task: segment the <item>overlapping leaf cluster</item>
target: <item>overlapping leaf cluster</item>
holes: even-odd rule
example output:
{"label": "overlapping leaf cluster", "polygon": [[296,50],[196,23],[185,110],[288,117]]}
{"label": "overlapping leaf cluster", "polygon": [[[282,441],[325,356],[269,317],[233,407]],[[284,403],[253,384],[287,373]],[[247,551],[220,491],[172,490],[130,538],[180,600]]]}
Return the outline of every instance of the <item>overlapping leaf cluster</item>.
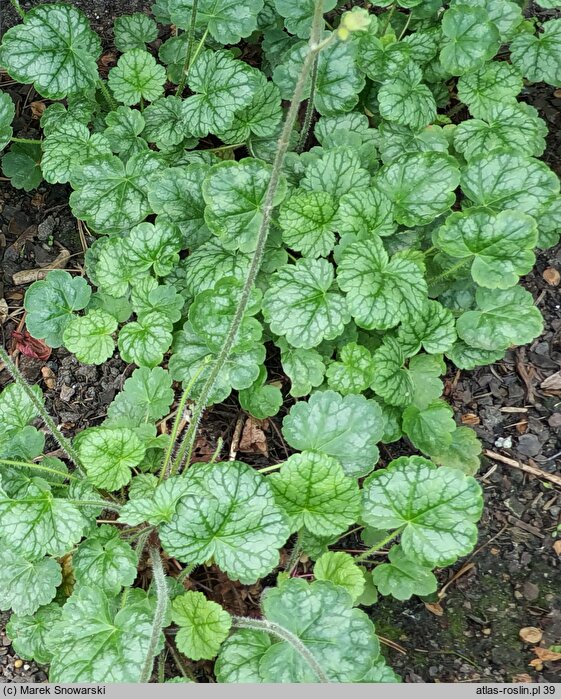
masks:
{"label": "overlapping leaf cluster", "polygon": [[[307,55],[314,5],[313,0],[159,0],[152,9],[156,21],[179,28],[155,50],[152,44],[161,31],[153,19],[140,13],[115,21],[115,44],[121,55],[104,83],[97,74],[100,43],[80,11],[70,5],[39,5],[3,37],[0,62],[14,79],[33,83],[40,95],[54,101],[42,114],[42,144],[14,143],[1,161],[14,186],[32,189],[41,181],[71,184],[71,210],[97,236],[86,257],[87,280],[57,270],[31,286],[25,297],[28,331],[54,348],[63,345],[85,364],[103,364],[117,349],[123,360],[137,367],[111,405],[103,423],[74,437],[76,470],[44,454],[45,438],[34,424],[43,398],[14,384],[0,393],[0,541],[2,545],[0,608],[14,610],[9,629],[19,654],[51,665],[51,681],[137,681],[164,641],[154,642],[155,590],[133,587],[147,532],[157,536],[165,553],[189,567],[212,563],[241,584],[252,584],[276,570],[289,537],[315,562],[313,584],[283,576],[264,597],[262,625],[237,619],[199,592],[188,592],[170,577],[165,626],[176,625],[176,647],[193,660],[217,658],[215,675],[222,682],[396,681],[380,655],[373,624],[359,607],[373,604],[377,591],[401,600],[436,592],[434,569],[452,564],[474,547],[482,501],[475,479],[481,448],[472,430],[457,426],[442,393],[446,359],[463,369],[499,360],[510,347],[539,336],[543,322],[530,294],[517,283],[534,263],[534,249],[555,245],[561,230],[559,180],[541,160],[547,127],[534,109],[518,98],[524,79],[561,85],[561,18],[536,25],[510,0],[381,2],[343,14],[343,2],[323,1],[330,18],[305,92],[307,115],[293,137],[273,199],[274,212],[257,281],[247,297],[245,283],[262,231],[265,202],[284,113]],[[155,426],[172,408],[178,381],[196,401],[215,370],[208,403],[222,402],[235,390],[243,409],[259,419],[277,415],[287,397],[297,399],[281,424],[285,441],[296,452],[268,476],[240,462],[197,464],[183,471],[165,469],[175,444]],[[357,522],[370,553],[391,542],[386,563],[328,550]],[[380,444],[405,437],[425,456],[403,457],[377,469]],[[15,109],[9,94],[0,95],[0,148],[9,146]],[[244,308],[227,361],[215,364],[242,301]],[[103,509],[118,511],[118,527],[94,524]],[[267,355],[280,362],[286,382],[268,374]],[[260,47],[261,67],[248,59]]]}

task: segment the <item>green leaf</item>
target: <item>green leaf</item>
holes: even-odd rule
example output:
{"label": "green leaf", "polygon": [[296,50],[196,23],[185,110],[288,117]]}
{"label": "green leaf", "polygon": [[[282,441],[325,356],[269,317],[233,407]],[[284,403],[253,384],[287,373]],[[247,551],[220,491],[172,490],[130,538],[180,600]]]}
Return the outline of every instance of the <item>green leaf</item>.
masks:
{"label": "green leaf", "polygon": [[163,94],[166,77],[165,69],[157,63],[153,56],[144,49],[134,48],[125,52],[119,59],[116,66],[109,71],[108,83],[116,99],[120,102],[129,106],[137,104],[142,100],[153,102]]}
{"label": "green leaf", "polygon": [[339,461],[323,453],[304,451],[303,453],[292,455],[282,466],[280,472],[269,476],[268,480],[274,492],[278,504],[290,517],[292,532],[305,528],[317,535],[326,536],[340,534],[356,521],[360,511],[360,495],[356,479],[347,476]]}
{"label": "green leaf", "polygon": [[443,128],[433,125],[417,130],[389,122],[382,122],[378,129],[380,140],[378,145],[382,161],[387,165],[406,153],[429,152],[440,152],[448,155],[449,141]]}
{"label": "green leaf", "polygon": [[135,278],[127,264],[126,255],[126,246],[124,237],[108,237],[98,238],[86,252],[86,271],[89,278],[102,292],[116,300],[129,295],[130,285]]}
{"label": "green leaf", "polygon": [[186,99],[183,108],[188,129],[195,137],[203,137],[210,133],[222,133],[232,126],[237,111],[251,104],[259,83],[258,75],[248,64],[234,59],[228,51],[203,51],[189,70],[188,86],[194,94]]}
{"label": "green leaf", "polygon": [[218,653],[223,642],[228,636],[232,622],[230,615],[218,604],[207,599],[203,593],[189,591],[173,600],[172,605],[172,619],[180,627],[176,637],[177,649],[192,660],[213,659]]}
{"label": "green leaf", "polygon": [[561,84],[561,19],[553,19],[542,24],[542,31],[538,36],[525,32],[519,33],[512,41],[510,47],[512,64],[531,82],[545,82],[556,87]]}
{"label": "green leaf", "polygon": [[397,255],[390,260],[380,239],[375,237],[368,241],[353,243],[344,249],[339,262],[337,281],[341,289],[347,293],[348,308],[359,326],[368,329],[393,327],[403,320],[407,320],[420,312],[426,300],[427,288],[423,273],[415,263]]}
{"label": "green leaf", "polygon": [[444,450],[452,443],[452,433],[457,429],[453,416],[453,411],[444,400],[436,400],[425,407],[421,408],[415,405],[411,405],[405,409],[403,416],[402,429],[416,448],[426,454],[430,454]]}
{"label": "green leaf", "polygon": [[34,479],[25,486],[25,490],[12,499],[0,487],[0,528],[3,545],[27,559],[36,559],[47,554],[54,556],[61,556],[68,552],[81,538],[88,522],[78,508],[66,500],[54,497],[45,482],[40,479]]}
{"label": "green leaf", "polygon": [[220,44],[237,44],[243,38],[249,37],[257,28],[257,18],[262,9],[264,4],[263,0],[214,0],[201,0],[197,3],[192,0],[174,0],[170,6],[172,23],[183,29],[188,29],[190,25],[194,4],[196,4],[196,27],[207,29],[212,37]]}
{"label": "green leaf", "polygon": [[12,609],[17,615],[28,615],[33,614],[42,606],[52,601],[62,580],[60,565],[53,558],[44,558],[35,561],[29,560],[24,557],[9,550],[3,550],[0,554],[0,608],[4,611]]}
{"label": "green leaf", "polygon": [[515,209],[530,215],[537,214],[540,207],[548,201],[552,195],[559,193],[559,179],[544,163],[535,159],[506,152],[475,157],[468,164],[462,175],[461,187],[467,197],[476,205],[484,207],[493,212],[498,213],[503,209]]}
{"label": "green leaf", "polygon": [[72,319],[74,311],[81,310],[87,306],[92,291],[83,277],[73,277],[67,272],[60,270],[53,270],[47,274],[45,280],[35,282],[30,286],[25,295],[24,306],[27,312],[26,322],[27,328],[32,336],[44,340],[50,347],[60,347],[63,343],[63,333]]}
{"label": "green leaf", "polygon": [[489,288],[507,288],[518,283],[519,277],[529,272],[534,265],[535,257],[532,250],[537,245],[537,231],[535,219],[516,210],[505,210],[495,215],[480,209],[472,208],[465,212],[452,214],[438,231],[436,238],[436,245],[447,254],[460,259],[472,259],[471,270],[472,277],[477,284]]}
{"label": "green leaf", "polygon": [[[373,625],[364,612],[352,607],[352,599],[345,590],[326,581],[318,581],[308,585],[304,580],[293,578],[283,583],[281,587],[269,588],[264,594],[262,602],[266,620],[282,626],[297,636],[304,643],[331,682],[358,682],[379,655],[379,646]],[[215,666],[217,677],[220,682],[267,683],[297,682],[310,683],[318,682],[318,678],[299,653],[287,642],[268,637],[266,633],[242,629],[232,635],[223,645]]]}
{"label": "green leaf", "polygon": [[[22,387],[16,383],[12,383],[5,387],[0,393],[0,425],[4,431],[9,432],[18,431],[22,429],[38,415],[37,410]],[[43,395],[39,385],[34,385],[29,387],[41,403],[43,402]]]}
{"label": "green leaf", "polygon": [[172,342],[172,322],[160,312],[156,311],[145,314],[136,322],[129,323],[122,328],[119,334],[118,346],[124,361],[151,368],[162,363],[164,355],[170,347]]}
{"label": "green leaf", "polygon": [[131,228],[145,219],[152,211],[148,201],[147,192],[162,166],[161,161],[155,153],[149,151],[133,155],[125,164],[117,156],[107,156],[92,160],[84,165],[77,174],[74,170],[72,184],[74,190],[70,196],[70,205],[75,216],[86,222],[89,227],[106,234],[117,233]]}
{"label": "green leaf", "polygon": [[219,239],[212,239],[195,250],[187,259],[183,267],[186,278],[186,290],[193,297],[205,290],[214,288],[215,284],[224,277],[245,278],[250,264],[250,255],[236,251],[227,250]]}
{"label": "green leaf", "polygon": [[102,525],[80,545],[72,557],[72,566],[76,582],[81,586],[89,586],[100,590],[109,595],[117,595],[123,587],[131,586],[137,575],[138,557],[131,546],[120,538],[118,529],[107,525]]}
{"label": "green leaf", "polygon": [[160,367],[152,368],[142,367],[135,370],[131,376],[124,382],[123,389],[115,398],[109,407],[108,416],[112,421],[121,418],[130,419],[133,424],[137,425],[148,422],[156,422],[168,414],[174,398],[174,392],[172,388],[172,380],[168,372]]}
{"label": "green leaf", "polygon": [[[168,478],[161,483],[157,487],[134,498],[129,488],[130,500],[121,508],[119,520],[133,526],[148,522],[154,525],[159,525],[163,522],[170,522],[176,510],[177,502],[185,495],[194,491],[191,481],[183,476]],[[131,487],[134,485],[134,478]]]}
{"label": "green leaf", "polygon": [[[351,111],[358,102],[358,97],[365,84],[364,76],[357,66],[357,48],[354,42],[333,41],[319,53],[315,89],[314,105],[321,115],[330,115]],[[308,51],[308,42],[300,42],[291,50],[285,54],[283,63],[273,70],[273,80],[280,90],[282,99],[290,100],[300,73],[304,59]],[[303,99],[309,98],[311,90],[311,79],[309,79],[304,91]]]}
{"label": "green leaf", "polygon": [[386,336],[380,348],[375,351],[373,355],[374,374],[371,386],[377,395],[381,396],[388,404],[403,407],[409,405],[412,401],[414,389],[412,377],[404,365],[405,358],[403,350],[399,342],[391,336]]}
{"label": "green leaf", "polygon": [[363,490],[364,500],[362,519],[368,524],[381,529],[401,529],[401,546],[406,557],[423,566],[430,567],[451,565],[461,556],[468,554],[473,548],[477,539],[477,528],[475,524],[481,514],[483,503],[480,487],[473,478],[464,476],[459,470],[443,467],[438,468],[423,457],[413,456],[400,458],[391,462],[387,468],[376,471],[365,481]]}
{"label": "green leaf", "polygon": [[[263,218],[262,208],[272,171],[271,166],[262,161],[251,158],[246,158],[239,161],[226,161],[213,166],[203,184],[203,194],[206,205],[204,217],[209,229],[218,236],[226,248],[239,249],[243,252],[253,252],[257,243],[257,237]],[[273,202],[275,206],[281,203],[286,193],[284,181],[280,182]]]}
{"label": "green leaf", "polygon": [[78,9],[68,4],[50,4],[45,6],[38,6],[26,12],[24,22],[6,31],[0,47],[0,65],[4,66],[13,79],[22,83],[33,83],[36,90],[43,97],[54,100],[64,98],[69,95],[78,94],[93,86],[98,78],[97,59],[102,51],[99,37],[90,29],[87,17]]}
{"label": "green leaf", "polygon": [[388,554],[389,562],[381,564],[375,567],[372,573],[372,579],[377,588],[382,595],[389,595],[401,601],[408,600],[414,595],[424,596],[434,593],[437,589],[438,581],[429,568],[425,567],[410,559],[404,554],[402,547],[398,545],[391,548]]}
{"label": "green leaf", "polygon": [[157,221],[162,216],[170,219],[180,230],[184,239],[183,247],[197,247],[211,236],[204,219],[205,203],[202,190],[203,182],[210,168],[204,164],[195,163],[187,166],[170,168],[163,171],[160,177],[152,182],[148,192],[149,201],[153,211],[159,215]]}
{"label": "green leaf", "polygon": [[34,660],[38,663],[45,664],[51,662],[52,654],[47,639],[47,635],[52,627],[60,618],[62,610],[58,604],[54,603],[42,607],[32,616],[26,615],[20,616],[13,613],[6,627],[6,633],[12,640],[12,646],[14,650],[20,657]]}
{"label": "green leaf", "polygon": [[493,108],[497,109],[508,104],[517,104],[516,97],[523,89],[523,79],[519,72],[507,62],[491,62],[475,70],[468,72],[460,77],[457,84],[459,98],[467,105],[473,117],[481,119]]}
{"label": "green leaf", "polygon": [[80,433],[76,446],[80,458],[87,472],[89,479],[94,486],[111,491],[117,490],[128,483],[131,478],[131,469],[139,465],[143,460],[145,453],[145,448],[139,438],[133,430],[125,428],[94,427]]}
{"label": "green leaf", "polygon": [[173,323],[177,322],[181,317],[181,312],[186,300],[182,295],[178,294],[175,287],[167,284],[159,285],[156,279],[150,276],[139,277],[138,283],[134,283],[131,292],[131,302],[140,322],[142,322],[145,316],[150,313],[157,312]]}
{"label": "green leaf", "polygon": [[131,49],[144,49],[146,44],[153,42],[158,36],[158,29],[156,23],[144,13],[139,12],[129,15],[124,15],[115,19],[113,27],[116,48],[123,53]]}
{"label": "green leaf", "polygon": [[378,460],[379,454],[376,444],[381,440],[384,429],[384,421],[381,410],[376,402],[357,395],[341,396],[333,391],[315,392],[308,401],[297,402],[283,421],[282,432],[289,445],[298,450],[313,450],[335,457],[341,462],[347,475],[359,476],[370,472]]}
{"label": "green leaf", "polygon": [[530,342],[543,332],[543,319],[540,312],[535,306],[531,294],[523,288],[515,286],[504,290],[478,289],[476,293],[477,310],[467,311],[457,319],[457,330],[459,337],[471,346],[490,351],[504,350],[513,345],[522,345]]}
{"label": "green leaf", "polygon": [[163,277],[169,274],[179,261],[179,251],[183,248],[179,229],[170,222],[157,220],[155,224],[147,223],[142,223],[136,226],[128,233],[126,254],[127,263],[134,275],[153,270],[156,276]]}
{"label": "green leaf", "polygon": [[13,143],[10,150],[3,155],[1,162],[2,170],[4,175],[10,179],[11,186],[17,189],[23,189],[26,191],[30,191],[38,187],[42,180],[42,173],[40,165],[41,157],[41,150],[39,145],[27,143]]}
{"label": "green leaf", "polygon": [[362,167],[359,154],[345,147],[339,147],[324,152],[319,158],[315,159],[306,167],[304,176],[301,182],[301,187],[311,191],[328,193],[333,198],[342,196],[351,191],[368,187],[370,182],[370,174]]}
{"label": "green leaf", "polygon": [[[169,149],[181,143],[190,136],[184,111],[184,102],[179,96],[166,96],[158,99],[146,108],[143,112],[146,126],[142,136],[150,143],[155,143],[159,149]],[[196,145],[196,140],[194,140],[193,145]]]}
{"label": "green leaf", "polygon": [[64,330],[63,339],[64,345],[69,351],[74,353],[79,361],[85,364],[101,365],[112,356],[115,348],[115,342],[112,336],[118,326],[117,320],[110,314],[105,311],[98,309],[90,311],[87,315],[79,317],[73,317]]}
{"label": "green leaf", "polygon": [[267,377],[266,367],[262,367],[258,378],[252,386],[239,392],[238,397],[241,407],[254,417],[258,419],[264,419],[276,415],[279,411],[283,403],[283,396],[281,390],[277,385],[265,384]]}
{"label": "green leaf", "polygon": [[148,149],[148,145],[145,140],[138,136],[143,132],[145,125],[145,121],[143,116],[140,111],[129,107],[119,106],[116,110],[108,113],[105,118],[105,122],[107,126],[103,134],[108,141],[113,152],[121,154],[124,160],[136,154]]}
{"label": "green leaf", "polygon": [[398,334],[398,341],[405,356],[412,356],[418,353],[421,349],[430,354],[441,354],[451,349],[456,339],[455,320],[453,313],[437,301],[427,300],[418,315],[410,318],[400,326]]}
{"label": "green leaf", "polygon": [[326,376],[329,387],[343,395],[351,393],[362,393],[369,387],[373,380],[374,367],[371,353],[367,348],[355,343],[348,343],[341,348],[339,355],[339,360],[330,364],[327,369]]}
{"label": "green leaf", "polygon": [[442,17],[442,30],[446,40],[440,54],[440,60],[443,67],[452,75],[461,75],[478,67],[493,57],[499,49],[500,42],[498,29],[495,24],[490,21],[488,13],[482,7],[473,7],[467,4],[457,4],[447,10]]}
{"label": "green leaf", "polygon": [[334,289],[334,276],[332,264],[323,259],[316,260],[304,258],[291,265],[287,265],[278,270],[271,278],[270,286],[263,297],[263,313],[273,332],[279,335],[284,335],[289,343],[295,347],[309,349],[319,345],[323,339],[333,339],[340,335],[350,318],[344,297]]}
{"label": "green leaf", "polygon": [[378,93],[379,108],[381,116],[391,122],[411,127],[415,129],[421,129],[434,121],[436,117],[436,102],[430,89],[421,82],[423,75],[421,70],[415,64],[408,64],[397,76],[383,83]]}
{"label": "green leaf", "polygon": [[451,156],[435,152],[404,154],[383,168],[375,179],[376,186],[394,203],[394,216],[396,221],[410,227],[428,224],[451,207],[455,200],[454,191],[459,183],[459,171],[455,160]]}
{"label": "green leaf", "polygon": [[547,133],[547,127],[544,121],[539,117],[536,109],[524,103],[515,103],[492,107],[485,113],[481,120],[475,119],[465,121],[458,125],[454,132],[454,148],[469,160],[478,155],[485,155],[496,150],[507,150],[513,153],[529,156],[538,156],[542,154],[546,146],[545,137]]}
{"label": "green leaf", "polygon": [[[278,14],[284,18],[284,24],[288,32],[296,35],[302,39],[307,39],[310,34],[314,9],[314,4],[313,0],[273,0],[275,9]],[[323,14],[333,10],[337,4],[337,0],[323,0]]]}
{"label": "green leaf", "polygon": [[389,198],[377,189],[372,188],[367,190],[355,191],[350,191],[341,197],[335,223],[340,236],[351,235],[358,240],[366,240],[378,236],[387,236],[393,234],[396,227],[393,221],[393,205]]}
{"label": "green leaf", "polygon": [[326,191],[308,191],[298,190],[282,205],[279,215],[279,224],[283,232],[283,239],[287,246],[309,257],[327,256],[333,249],[335,242],[335,233],[337,229],[334,220],[337,209],[336,203],[330,193]]}
{"label": "green leaf", "polygon": [[252,584],[272,571],[279,561],[279,548],[286,542],[289,532],[284,513],[276,504],[269,484],[262,476],[244,464],[235,461],[211,466],[191,466],[189,471],[190,477],[197,478],[197,493],[185,495],[179,502],[171,522],[160,526],[161,543],[168,554],[188,563],[202,563],[211,559],[233,580],[239,580],[244,584]]}
{"label": "green leaf", "polygon": [[284,371],[291,381],[290,395],[297,398],[308,395],[311,391],[313,387],[317,387],[322,384],[326,368],[320,353],[313,349],[299,349],[293,348],[283,339],[281,338],[276,341],[277,346],[281,349],[281,362]]}
{"label": "green leaf", "polygon": [[347,591],[355,603],[362,594],[365,587],[365,579],[361,568],[355,564],[352,556],[344,552],[332,552],[331,551],[322,555],[316,562],[313,569],[313,573],[316,580],[327,580]]}
{"label": "green leaf", "polygon": [[466,369],[470,370],[476,367],[495,363],[503,358],[506,350],[486,350],[470,346],[459,339],[450,351],[446,353],[448,358],[460,369]]}
{"label": "green leaf", "polygon": [[8,92],[2,92],[0,95],[0,151],[4,149],[10,142],[13,135],[12,124],[15,114],[15,106]]}
{"label": "green leaf", "polygon": [[459,427],[452,434],[452,442],[444,448],[436,451],[431,454],[431,458],[439,465],[458,469],[468,475],[474,475],[479,470],[480,462],[479,456],[482,450],[482,446],[474,431],[468,427]]}
{"label": "green leaf", "polygon": [[256,91],[250,104],[236,113],[232,125],[225,131],[219,135],[221,140],[225,143],[230,144],[242,143],[248,140],[252,134],[258,138],[266,138],[273,137],[277,132],[283,114],[279,89],[272,83],[267,81],[262,88]]}
{"label": "green leaf", "polygon": [[64,183],[69,182],[73,168],[91,158],[100,157],[112,154],[109,142],[106,137],[100,134],[91,134],[86,126],[72,119],[68,119],[51,131],[43,141],[43,156],[41,162],[41,167],[45,181],[52,183]]}
{"label": "green leaf", "polygon": [[119,599],[107,597],[99,588],[80,587],[69,599],[63,607],[61,620],[52,627],[47,641],[54,651],[49,674],[50,683],[138,683],[149,651],[153,624],[153,613],[148,605],[139,603],[119,608]]}
{"label": "green leaf", "polygon": [[372,81],[380,82],[384,79],[396,77],[411,61],[411,49],[405,42],[383,41],[371,32],[365,32],[359,39],[358,62],[361,68]]}

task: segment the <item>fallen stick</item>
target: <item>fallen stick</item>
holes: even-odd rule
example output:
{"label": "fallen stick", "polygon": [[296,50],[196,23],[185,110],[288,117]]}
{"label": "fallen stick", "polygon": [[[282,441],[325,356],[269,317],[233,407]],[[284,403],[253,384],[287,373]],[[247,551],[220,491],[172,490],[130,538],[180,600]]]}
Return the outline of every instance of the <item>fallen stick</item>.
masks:
{"label": "fallen stick", "polygon": [[45,279],[49,271],[56,269],[61,269],[65,268],[71,256],[69,251],[63,248],[56,259],[49,263],[44,267],[16,272],[12,276],[14,286],[23,286],[36,281]]}
{"label": "fallen stick", "polygon": [[544,471],[536,467],[510,458],[489,450],[485,450],[484,455],[493,460],[512,467],[539,478],[550,481],[560,487],[561,487],[561,476]]}

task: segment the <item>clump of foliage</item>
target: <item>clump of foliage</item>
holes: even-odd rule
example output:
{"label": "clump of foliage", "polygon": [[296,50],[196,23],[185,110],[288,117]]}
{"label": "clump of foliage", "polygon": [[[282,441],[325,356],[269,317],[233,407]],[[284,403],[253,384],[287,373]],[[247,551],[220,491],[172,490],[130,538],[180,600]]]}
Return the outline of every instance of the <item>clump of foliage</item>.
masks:
{"label": "clump of foliage", "polygon": [[[471,429],[457,426],[442,393],[446,359],[463,370],[499,360],[510,346],[529,342],[541,333],[542,320],[530,294],[516,283],[534,264],[534,251],[558,241],[561,211],[558,179],[541,160],[547,128],[534,109],[517,98],[526,80],[561,85],[561,18],[538,24],[510,0],[369,2],[369,6],[326,0],[156,0],[153,19],[140,13],[115,20],[115,46],[121,54],[105,82],[99,75],[100,40],[79,10],[68,4],[41,5],[22,15],[22,24],[6,31],[0,49],[0,66],[51,102],[40,119],[44,137],[36,143],[12,136],[13,103],[7,92],[0,94],[2,169],[16,187],[32,189],[42,181],[71,184],[71,209],[97,237],[86,257],[87,280],[56,270],[29,288],[25,298],[28,331],[52,347],[64,346],[86,364],[101,364],[117,352],[136,367],[101,423],[68,439],[46,413],[40,388],[27,385],[3,349],[0,354],[16,380],[0,394],[0,608],[14,611],[7,629],[19,654],[50,665],[51,682],[146,681],[168,645],[191,660],[214,659],[218,682],[397,681],[380,654],[374,624],[376,592],[401,600],[436,592],[435,569],[450,565],[474,548],[483,497],[475,479],[481,447]],[[266,372],[266,348],[280,356],[291,404],[281,430],[294,455],[260,471],[240,462],[191,463],[201,412],[236,391],[243,409],[257,418],[275,417],[288,397]],[[292,541],[292,555],[262,599],[262,619],[235,617],[201,592],[187,591],[183,583],[197,566],[215,566],[241,585],[251,585],[279,570],[280,552]],[[378,467],[379,446],[404,438],[420,453]],[[367,549],[359,556],[329,549],[358,524]],[[45,455],[45,435],[32,424],[40,416],[59,443],[63,459]],[[171,434],[158,434],[157,423],[171,412],[178,383],[184,384]],[[302,551],[313,561],[313,583],[297,575]],[[194,401],[190,425],[183,435],[179,429],[188,400]],[[136,571],[149,557],[153,569],[150,586]],[[178,577],[166,562],[171,557],[185,566]],[[169,37],[156,50],[150,45],[159,34]],[[390,544],[387,559],[371,556]],[[175,27],[165,35],[155,22]]]}

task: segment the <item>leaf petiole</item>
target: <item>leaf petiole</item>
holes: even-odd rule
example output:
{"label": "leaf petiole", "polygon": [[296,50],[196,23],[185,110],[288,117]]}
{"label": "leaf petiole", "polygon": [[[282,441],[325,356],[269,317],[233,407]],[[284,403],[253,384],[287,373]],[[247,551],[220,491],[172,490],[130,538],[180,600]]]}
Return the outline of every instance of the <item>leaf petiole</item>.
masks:
{"label": "leaf petiole", "polygon": [[398,536],[404,530],[405,526],[404,524],[403,526],[395,530],[382,539],[356,558],[355,561],[357,563],[365,560],[378,551],[384,546],[390,542]]}

